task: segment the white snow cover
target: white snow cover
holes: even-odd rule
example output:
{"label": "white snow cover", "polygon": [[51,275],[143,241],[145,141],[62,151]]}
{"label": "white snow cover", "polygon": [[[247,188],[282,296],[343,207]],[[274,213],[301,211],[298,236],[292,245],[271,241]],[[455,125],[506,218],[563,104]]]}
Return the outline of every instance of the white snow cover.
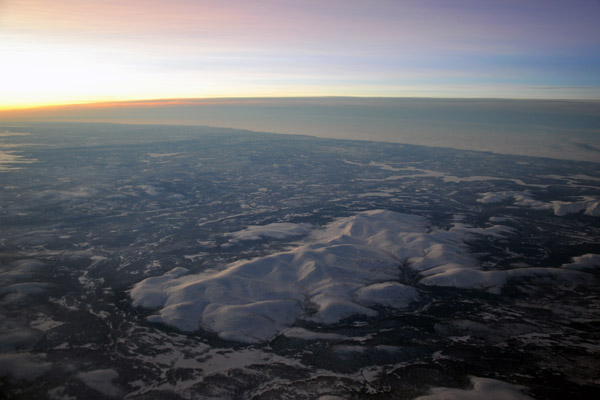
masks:
{"label": "white snow cover", "polygon": [[39,354],[35,355],[30,353],[10,353],[6,354],[0,354],[0,376],[5,376],[10,375],[17,379],[29,380],[33,380],[49,371],[52,367],[51,363],[42,361],[43,354]]}
{"label": "white snow cover", "polygon": [[568,202],[566,201],[556,201],[546,202],[535,200],[529,191],[505,191],[501,192],[492,192],[480,193],[481,197],[476,201],[486,204],[495,203],[510,199],[514,199],[514,205],[529,207],[539,210],[552,210],[555,215],[562,216],[572,213],[584,212],[584,214],[592,216],[600,216],[600,200],[591,196],[585,196],[579,197],[577,201]]}
{"label": "white snow cover", "polygon": [[46,264],[41,261],[33,259],[24,259],[20,260],[14,261],[8,264],[7,267],[0,265],[0,282],[7,281],[5,282],[23,279],[27,279],[34,275],[38,271],[44,268]]}
{"label": "white snow cover", "polygon": [[80,373],[76,376],[85,383],[89,387],[109,397],[122,397],[122,391],[112,382],[120,376],[117,371],[110,369],[104,369]]}
{"label": "white snow cover", "polygon": [[569,213],[577,213],[583,211],[584,214],[597,217],[600,216],[600,201],[596,198],[589,196],[583,196],[580,201],[573,202],[553,201],[551,203],[551,208],[557,216],[563,216]]}
{"label": "white snow cover", "polygon": [[566,264],[562,265],[562,268],[577,270],[583,270],[596,268],[600,267],[600,254],[593,254],[589,253],[578,257],[573,257],[571,263]]}
{"label": "white snow cover", "polygon": [[412,302],[419,300],[419,294],[415,288],[401,284],[397,282],[382,282],[363,287],[356,291],[356,299],[358,303],[367,306],[377,305],[378,304],[396,308],[405,308]]}
{"label": "white snow cover", "polygon": [[330,324],[352,315],[374,316],[377,312],[371,307],[376,305],[403,308],[419,298],[417,289],[397,283],[401,268],[411,267],[423,275],[422,284],[487,290],[497,294],[508,279],[519,276],[556,275],[570,278],[584,273],[560,269],[528,268],[506,271],[480,271],[476,260],[468,251],[464,242],[475,235],[501,236],[510,232],[510,228],[496,225],[486,228],[473,228],[457,222],[450,230],[432,229],[425,218],[380,210],[364,212],[332,222],[322,229],[317,230],[294,249],[254,259],[234,262],[220,272],[188,275],[184,268],[177,268],[162,276],[148,278],[135,285],[130,292],[134,305],[160,309],[150,320],[171,325],[183,330],[192,331],[201,328],[217,333],[223,339],[246,342],[257,342],[269,339],[290,326],[299,318]]}
{"label": "white snow cover", "polygon": [[41,282],[27,282],[23,283],[18,283],[10,285],[4,287],[0,287],[0,295],[3,295],[11,293],[22,293],[32,295],[39,294],[45,292],[49,288],[53,286],[52,284]]}
{"label": "white snow cover", "polygon": [[433,286],[438,286],[453,287],[467,289],[476,289],[485,290],[491,293],[499,294],[509,279],[528,277],[529,278],[552,279],[573,282],[584,282],[587,276],[586,274],[574,274],[575,271],[564,270],[559,268],[532,267],[504,270],[484,271],[451,266],[444,266],[444,269],[434,268],[426,272],[434,274],[421,279],[420,283]]}
{"label": "white snow cover", "polygon": [[496,203],[506,200],[514,198],[517,202],[522,200],[525,198],[530,199],[531,195],[529,191],[503,191],[501,192],[492,192],[480,193],[481,197],[477,201],[485,204]]}
{"label": "white snow cover", "polygon": [[441,387],[432,389],[431,394],[418,397],[413,400],[478,400],[482,399],[491,400],[528,400],[533,398],[521,392],[527,388],[520,386],[493,379],[470,376],[473,388],[468,390]]}
{"label": "white snow cover", "polygon": [[308,223],[301,223],[297,224],[291,223],[273,223],[262,226],[250,226],[245,229],[237,232],[224,235],[238,241],[243,241],[260,240],[264,238],[270,238],[281,239],[295,236],[299,236],[307,234],[313,229],[313,225]]}

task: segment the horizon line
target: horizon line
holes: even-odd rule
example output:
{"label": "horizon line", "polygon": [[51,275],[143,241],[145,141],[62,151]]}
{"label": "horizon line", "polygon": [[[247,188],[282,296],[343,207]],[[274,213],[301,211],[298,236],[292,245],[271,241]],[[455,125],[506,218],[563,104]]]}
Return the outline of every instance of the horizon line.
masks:
{"label": "horizon line", "polygon": [[600,98],[544,98],[496,97],[487,97],[473,96],[469,97],[437,96],[392,96],[330,95],[315,95],[313,96],[232,96],[210,97],[135,98],[123,100],[87,101],[52,104],[44,104],[29,106],[14,106],[4,107],[0,106],[0,112],[21,111],[29,111],[47,109],[60,109],[72,107],[76,107],[97,106],[103,108],[108,108],[112,106],[127,105],[133,106],[138,105],[143,106],[176,105],[203,101],[208,102],[212,101],[219,102],[253,100],[307,100],[312,99],[316,100],[323,99],[370,99],[385,100],[402,99],[425,100],[474,100],[487,101],[491,100],[500,101],[529,101],[552,102],[578,102],[587,103],[600,102]]}

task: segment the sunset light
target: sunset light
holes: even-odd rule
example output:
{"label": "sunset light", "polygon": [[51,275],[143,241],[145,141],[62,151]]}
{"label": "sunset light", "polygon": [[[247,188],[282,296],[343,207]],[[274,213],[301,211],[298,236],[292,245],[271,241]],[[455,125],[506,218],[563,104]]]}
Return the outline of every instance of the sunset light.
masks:
{"label": "sunset light", "polygon": [[600,399],[600,0],[0,0],[0,399],[126,400],[261,400],[274,399],[515,400]]}
{"label": "sunset light", "polygon": [[7,0],[0,2],[1,108],[102,101],[172,98],[299,96],[402,96],[437,97],[574,98],[587,99],[600,97],[600,83],[597,72],[600,68],[600,35],[597,23],[600,5],[595,1],[564,2],[478,1],[443,2],[381,1],[372,2],[263,0],[252,2],[238,0],[218,1],[77,1]]}

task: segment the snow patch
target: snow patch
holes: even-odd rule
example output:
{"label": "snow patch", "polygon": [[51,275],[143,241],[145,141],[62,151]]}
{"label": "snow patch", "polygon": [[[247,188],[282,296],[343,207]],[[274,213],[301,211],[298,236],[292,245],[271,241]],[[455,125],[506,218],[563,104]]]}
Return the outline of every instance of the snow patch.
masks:
{"label": "snow patch", "polygon": [[[135,285],[130,292],[134,305],[161,309],[149,320],[168,324],[189,332],[201,328],[215,332],[224,339],[248,342],[257,342],[271,338],[291,325],[300,317],[324,323],[335,323],[346,317],[357,314],[371,316],[376,315],[376,311],[360,303],[390,305],[395,300],[399,301],[398,307],[404,307],[411,296],[407,289],[399,286],[374,286],[359,292],[361,288],[378,283],[397,280],[402,259],[421,251],[403,243],[403,237],[417,229],[424,235],[427,230],[426,221],[423,217],[399,214],[387,211],[371,211],[338,220],[317,231],[304,243],[294,249],[251,260],[243,260],[228,265],[226,269],[217,273],[181,276],[183,269],[174,270],[162,276],[149,278]],[[388,297],[379,304],[373,295],[379,291],[388,293]],[[308,303],[316,311],[311,316],[305,307]]]}
{"label": "snow patch", "polygon": [[43,293],[50,288],[54,286],[50,283],[38,282],[25,282],[23,283],[17,283],[3,287],[0,287],[0,295],[4,295],[12,293],[19,293],[29,295],[35,295]]}
{"label": "snow patch", "polygon": [[496,203],[507,200],[513,199],[515,205],[533,208],[539,210],[551,210],[556,216],[564,216],[568,214],[582,212],[586,215],[595,216],[600,216],[600,200],[592,196],[580,196],[577,201],[568,202],[568,201],[556,201],[545,202],[534,199],[532,194],[528,191],[516,192],[518,191],[504,191],[502,192],[492,192],[480,193],[480,198],[475,201],[486,204]]}
{"label": "snow patch", "polygon": [[401,284],[397,282],[384,282],[363,287],[356,292],[357,298],[357,302],[363,305],[368,306],[376,305],[378,304],[395,308],[405,308],[409,306],[409,304],[419,299],[419,294],[415,288]]}
{"label": "snow patch", "polygon": [[593,254],[589,253],[581,256],[572,258],[572,262],[567,264],[563,264],[562,267],[563,268],[574,270],[583,270],[596,268],[600,267],[600,254]]}
{"label": "snow patch", "polygon": [[181,154],[183,153],[175,152],[173,153],[147,153],[148,156],[154,158],[171,157],[176,156]]}
{"label": "snow patch", "polygon": [[420,280],[422,284],[434,286],[452,287],[466,289],[475,289],[484,290],[494,294],[499,294],[504,286],[509,280],[517,278],[531,278],[545,281],[549,279],[566,282],[584,282],[589,275],[558,268],[547,268],[539,267],[523,268],[504,270],[484,271],[472,269],[467,269],[450,265],[445,265],[434,270],[435,273]]}
{"label": "snow patch", "polygon": [[94,197],[98,194],[98,190],[94,188],[88,187],[79,187],[72,190],[46,190],[38,193],[36,197],[47,200],[63,201],[67,201],[75,199],[90,198]]}
{"label": "snow patch", "polygon": [[17,379],[24,380],[33,380],[47,372],[52,368],[52,363],[44,362],[39,357],[43,355],[34,355],[30,353],[10,353],[8,354],[0,354],[0,376],[5,376],[9,375]]}
{"label": "snow patch", "polygon": [[102,370],[96,370],[88,372],[78,373],[77,378],[83,381],[89,387],[109,397],[119,397],[122,395],[122,391],[112,382],[120,376],[114,369],[104,369]]}
{"label": "snow patch", "polygon": [[492,192],[480,193],[481,197],[475,201],[482,203],[488,204],[501,202],[507,200],[514,199],[518,201],[525,197],[530,198],[531,195],[529,191],[503,191],[499,192]]}
{"label": "snow patch", "polygon": [[250,260],[242,260],[229,264],[222,271],[190,275],[182,268],[177,268],[162,276],[148,278],[136,284],[129,293],[134,305],[160,309],[148,320],[173,326],[185,331],[193,331],[200,328],[214,332],[224,339],[253,343],[270,339],[286,329],[299,318],[331,325],[353,315],[374,316],[378,313],[371,306],[383,306],[402,309],[419,298],[417,289],[397,283],[403,268],[412,268],[422,276],[420,284],[482,290],[498,294],[508,280],[519,276],[574,280],[586,279],[586,273],[555,268],[525,268],[497,271],[482,271],[474,256],[470,254],[466,242],[476,236],[502,237],[512,232],[511,228],[495,224],[485,228],[474,228],[458,222],[448,230],[431,228],[423,217],[380,210],[375,210],[340,219],[314,232],[294,249]]}
{"label": "snow patch", "polygon": [[146,184],[144,185],[139,185],[138,188],[140,189],[148,195],[151,196],[156,196],[160,193],[160,189],[155,187],[151,185]]}
{"label": "snow patch", "polygon": [[266,238],[283,239],[289,237],[299,236],[307,234],[314,228],[312,224],[306,223],[301,223],[297,224],[293,223],[273,223],[262,226],[250,226],[243,230],[236,232],[227,234],[224,236],[232,238],[232,241],[249,241],[260,240]]}
{"label": "snow patch", "polygon": [[45,267],[47,265],[43,262],[38,260],[32,259],[22,259],[24,260],[19,260],[9,263],[7,267],[1,266],[0,264],[0,281],[13,281],[18,280],[27,279],[31,277],[37,272]]}
{"label": "snow patch", "polygon": [[6,320],[4,315],[0,316],[5,320],[0,323],[0,351],[7,351],[28,348],[33,348],[34,344],[42,337],[42,333],[39,330],[26,327],[13,325],[10,320]]}
{"label": "snow patch", "polygon": [[441,387],[431,389],[431,394],[418,397],[414,400],[477,400],[481,399],[492,400],[528,400],[533,398],[523,393],[526,388],[523,386],[516,385],[494,379],[471,376],[472,389],[460,389]]}

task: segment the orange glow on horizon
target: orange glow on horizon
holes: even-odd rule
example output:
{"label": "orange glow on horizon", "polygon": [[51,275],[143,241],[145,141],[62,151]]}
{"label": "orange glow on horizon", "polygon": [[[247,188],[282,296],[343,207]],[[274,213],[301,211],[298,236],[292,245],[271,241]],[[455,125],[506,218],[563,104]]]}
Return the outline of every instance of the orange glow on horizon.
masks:
{"label": "orange glow on horizon", "polygon": [[[52,111],[53,110],[72,110],[126,108],[138,108],[171,107],[189,105],[207,105],[256,104],[271,102],[275,99],[282,99],[307,100],[321,98],[384,98],[388,97],[391,98],[399,96],[327,96],[320,95],[308,96],[283,96],[239,96],[217,97],[177,98],[169,98],[161,99],[157,98],[147,99],[116,100],[108,101],[94,101],[48,104],[25,105],[10,107],[0,107],[0,113],[23,112],[42,110]],[[405,97],[419,97],[417,96],[402,96]]]}
{"label": "orange glow on horizon", "polygon": [[169,2],[158,0],[55,0],[50,6],[47,0],[0,0],[0,112],[59,107],[151,107],[153,101],[163,106],[188,99],[283,97],[404,97],[556,99],[600,99],[600,87],[596,75],[599,58],[590,56],[598,46],[597,19],[589,9],[566,4],[554,9],[540,10],[547,18],[528,15],[515,1],[514,10],[492,3],[473,8],[468,0],[460,7],[399,1],[349,2],[342,0],[329,0],[322,2],[215,0],[173,0]]}

